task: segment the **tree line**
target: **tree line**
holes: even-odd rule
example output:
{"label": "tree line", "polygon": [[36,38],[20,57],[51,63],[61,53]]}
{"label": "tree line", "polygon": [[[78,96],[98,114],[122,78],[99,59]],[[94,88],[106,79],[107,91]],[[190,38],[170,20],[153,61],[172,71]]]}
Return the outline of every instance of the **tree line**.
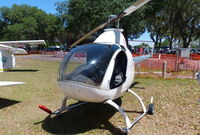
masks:
{"label": "tree line", "polygon": [[[63,0],[56,3],[57,15],[48,14],[36,7],[32,7],[27,5],[14,5],[10,8],[6,7],[0,7],[0,40],[13,40],[36,39],[44,39],[50,44],[54,45],[55,44],[67,43],[69,45],[95,27],[107,20],[109,15],[118,14],[131,5],[135,0],[67,0]],[[173,44],[175,44],[185,48],[189,47],[191,43],[195,41],[199,42],[200,32],[200,0],[152,0],[151,2],[132,14],[120,20],[120,27],[124,29],[124,34],[127,38],[132,39],[138,38],[140,36],[147,30],[150,34],[151,39],[155,42],[155,48],[161,47],[164,40],[171,49]],[[101,30],[90,37],[89,40],[91,40],[102,32]]]}
{"label": "tree line", "polygon": [[41,39],[45,40],[49,44],[53,45],[61,42],[60,37],[61,37],[64,30],[64,28],[60,20],[57,16],[50,14],[45,13],[43,10],[39,9],[36,7],[32,7],[28,5],[18,5],[14,4],[11,8],[7,7],[1,7],[0,10],[0,40],[4,41],[11,40],[30,40]]}

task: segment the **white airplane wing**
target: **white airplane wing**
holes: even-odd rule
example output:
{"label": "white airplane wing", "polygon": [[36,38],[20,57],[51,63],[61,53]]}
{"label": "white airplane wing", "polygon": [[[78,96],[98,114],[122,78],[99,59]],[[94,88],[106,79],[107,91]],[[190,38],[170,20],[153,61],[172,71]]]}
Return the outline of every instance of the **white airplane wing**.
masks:
{"label": "white airplane wing", "polygon": [[34,45],[35,44],[45,44],[47,43],[43,40],[24,40],[20,41],[0,41],[0,44],[8,45],[12,45],[25,44],[30,44],[28,45],[32,44]]}
{"label": "white airplane wing", "polygon": [[145,55],[141,56],[133,57],[133,59],[135,63],[136,64],[148,59],[152,56],[150,55]]}
{"label": "white airplane wing", "polygon": [[5,45],[0,44],[0,50],[5,50],[11,52],[13,54],[27,54],[27,52],[23,49],[19,48],[15,48]]}
{"label": "white airplane wing", "polygon": [[12,47],[6,45],[0,44],[0,50],[12,50]]}
{"label": "white airplane wing", "polygon": [[5,81],[0,81],[0,87],[5,86],[9,86],[18,85],[25,84],[25,82],[19,82]]}
{"label": "white airplane wing", "polygon": [[24,49],[20,48],[13,48],[12,51],[13,54],[28,54]]}

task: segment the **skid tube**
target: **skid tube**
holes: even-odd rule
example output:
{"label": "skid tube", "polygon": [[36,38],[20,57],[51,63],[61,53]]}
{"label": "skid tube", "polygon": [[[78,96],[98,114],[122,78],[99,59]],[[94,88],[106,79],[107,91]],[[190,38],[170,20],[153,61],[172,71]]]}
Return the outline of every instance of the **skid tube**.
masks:
{"label": "skid tube", "polygon": [[[120,112],[122,116],[125,121],[126,125],[126,127],[124,128],[119,127],[119,129],[123,132],[121,133],[125,133],[129,134],[128,133],[133,126],[143,117],[147,114],[153,114],[154,112],[153,97],[151,97],[151,101],[148,107],[149,107],[148,110],[146,108],[143,101],[142,101],[141,97],[136,94],[136,93],[129,89],[126,91],[129,92],[138,99],[142,107],[143,111],[143,113],[132,122],[131,122],[129,118],[121,107],[114,102],[110,99],[107,100],[103,103],[111,105],[113,107]],[[62,101],[60,109],[57,109],[57,110],[53,112],[49,109],[47,107],[40,105],[39,104],[39,108],[51,115],[52,114],[59,115],[63,113],[61,112],[67,111],[74,108],[82,105],[87,103],[89,102],[82,102],[78,101],[78,102],[69,106],[66,105],[67,99],[69,98],[65,97]],[[150,107],[151,105],[151,109]],[[152,107],[153,105],[153,109]]]}
{"label": "skid tube", "polygon": [[51,115],[52,114],[59,115],[63,113],[61,112],[67,111],[74,108],[82,105],[87,103],[88,102],[84,102],[78,101],[78,102],[68,106],[67,104],[66,106],[68,97],[66,97],[62,100],[61,107],[53,112],[49,109],[46,107],[42,105],[39,105],[39,108],[44,111]]}
{"label": "skid tube", "polygon": [[[128,133],[133,126],[143,117],[148,113],[148,112],[145,106],[143,101],[142,101],[141,97],[136,94],[136,93],[129,89],[128,90],[127,92],[129,92],[136,97],[139,101],[142,107],[143,111],[143,113],[132,122],[131,122],[129,118],[122,108],[110,99],[106,100],[104,103],[108,104],[112,106],[121,113],[122,116],[125,121],[126,125],[126,127],[124,128],[119,127],[120,130],[124,133]],[[151,105],[153,102],[153,96],[151,99]]]}

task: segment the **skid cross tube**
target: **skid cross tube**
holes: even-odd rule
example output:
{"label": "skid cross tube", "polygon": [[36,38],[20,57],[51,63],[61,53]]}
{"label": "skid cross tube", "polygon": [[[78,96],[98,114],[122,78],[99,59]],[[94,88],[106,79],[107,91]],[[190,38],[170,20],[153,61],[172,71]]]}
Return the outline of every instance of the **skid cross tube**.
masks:
{"label": "skid cross tube", "polygon": [[110,99],[109,98],[106,102],[105,100],[105,103],[110,105],[112,106],[120,112],[122,116],[125,121],[126,125],[126,128],[120,128],[122,131],[123,132],[127,133],[141,118],[147,114],[146,108],[143,101],[142,101],[141,97],[136,94],[136,93],[129,89],[128,88],[128,92],[129,92],[136,97],[139,101],[141,105],[143,110],[143,114],[138,117],[132,122],[130,120],[122,108]]}
{"label": "skid cross tube", "polygon": [[62,101],[60,109],[57,110],[52,113],[53,114],[54,114],[58,115],[67,110],[69,110],[76,107],[80,106],[87,103],[88,102],[78,102],[74,104],[69,106],[67,105],[66,105],[68,97],[65,97]]}

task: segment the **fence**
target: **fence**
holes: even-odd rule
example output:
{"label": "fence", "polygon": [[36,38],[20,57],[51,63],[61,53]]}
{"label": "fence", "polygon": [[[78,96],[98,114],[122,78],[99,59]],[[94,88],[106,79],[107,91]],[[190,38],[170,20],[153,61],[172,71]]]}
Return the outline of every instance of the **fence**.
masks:
{"label": "fence", "polygon": [[[153,58],[167,59],[175,59],[177,57],[176,54],[153,54]],[[188,59],[193,60],[200,60],[200,54],[190,54],[190,58]],[[136,56],[138,55],[133,54],[133,57],[135,55]]]}
{"label": "fence", "polygon": [[[195,73],[198,71],[200,71],[200,60],[195,60],[188,58],[175,57],[177,56],[175,55],[171,54],[169,55],[165,55],[157,56],[159,55],[154,55],[154,57],[141,63],[138,65],[136,65],[136,74],[143,74],[147,76],[159,77],[174,78],[190,78],[194,79],[195,77]],[[164,66],[164,62],[166,62],[166,72],[164,72],[165,67]]]}

